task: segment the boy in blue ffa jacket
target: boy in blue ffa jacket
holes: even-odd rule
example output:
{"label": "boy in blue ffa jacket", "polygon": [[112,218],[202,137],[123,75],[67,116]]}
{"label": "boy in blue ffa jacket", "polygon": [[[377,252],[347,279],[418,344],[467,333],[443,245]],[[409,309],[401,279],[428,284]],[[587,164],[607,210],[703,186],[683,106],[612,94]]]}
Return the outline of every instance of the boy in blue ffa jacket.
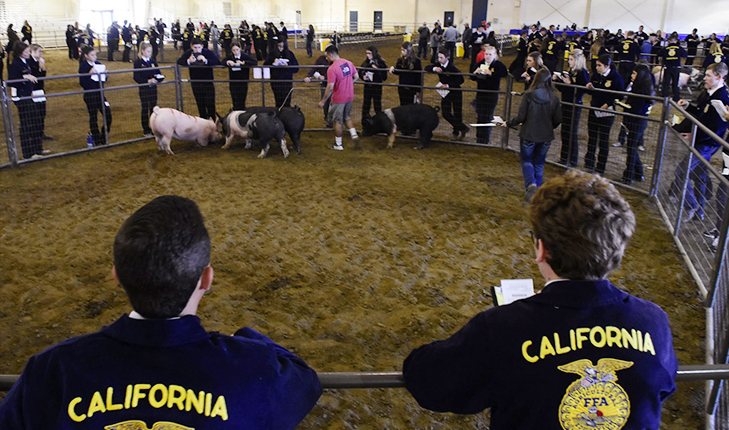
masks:
{"label": "boy in blue ffa jacket", "polygon": [[[97,53],[91,45],[84,45],[81,50],[81,56],[78,73],[80,74],[79,83],[85,91],[83,97],[89,116],[90,133],[93,139],[94,145],[104,145],[107,143],[106,138],[107,134],[110,130],[112,121],[112,115],[109,103],[102,95],[99,90],[103,87],[103,83],[107,75],[97,73],[94,67],[95,64],[101,64],[97,59]],[[98,122],[98,114],[100,111],[104,117],[105,125],[99,131]]]}
{"label": "boy in blue ffa jacket", "polygon": [[206,331],[195,314],[199,303],[211,286],[214,274],[210,264],[210,240],[198,207],[193,201],[178,196],[162,196],[145,205],[124,222],[115,239],[113,250],[114,266],[111,272],[124,289],[134,310],[98,332],[69,339],[30,358],[20,378],[0,406],[0,428],[17,430],[46,429],[207,429],[293,429],[314,406],[321,393],[317,374],[304,361],[253,329],[243,327],[232,336]]}
{"label": "boy in blue ffa jacket", "polygon": [[203,42],[199,39],[194,39],[191,44],[191,49],[186,50],[178,60],[178,65],[188,66],[192,90],[198,107],[200,118],[215,120],[217,117],[215,103],[215,90],[213,82],[214,76],[212,66],[221,64],[218,57],[211,51],[203,47]]}
{"label": "boy in blue ffa jacket", "polygon": [[657,305],[630,295],[613,285],[605,277],[619,266],[626,246],[635,229],[635,217],[629,205],[606,179],[570,169],[565,175],[554,178],[538,189],[531,203],[529,217],[536,263],[546,282],[540,293],[478,314],[450,338],[425,345],[413,350],[403,364],[404,385],[422,407],[434,411],[473,415],[491,407],[491,430],[533,429],[552,430],[595,428],[656,429],[660,427],[661,403],[676,390],[675,379],[678,366],[667,316]]}
{"label": "boy in blue ffa jacket", "polygon": [[635,66],[635,62],[640,58],[641,48],[635,40],[635,36],[632,30],[626,33],[627,38],[621,42],[618,46],[619,73],[623,81],[624,82],[629,81],[632,72]]}
{"label": "boy in blue ffa jacket", "polygon": [[[695,107],[685,100],[679,100],[679,105],[685,109],[702,124],[722,138],[727,130],[727,123],[715,106],[712,105],[712,101],[718,101],[725,106],[729,106],[729,93],[724,83],[724,79],[729,70],[725,63],[721,62],[712,64],[708,67],[704,79],[705,88],[698,97]],[[707,178],[706,168],[697,156],[691,157],[691,162],[689,166],[689,156],[685,157],[676,169],[676,175],[671,185],[669,193],[671,200],[677,201],[680,195],[687,169],[689,173],[689,181],[693,183],[693,188],[690,183],[686,190],[683,216],[684,221],[690,221],[695,216],[703,220]],[[699,152],[704,159],[710,161],[721,145],[698,128],[695,138],[694,148]],[[690,142],[690,134],[692,127],[691,121],[685,120],[675,126],[676,130],[682,133]]]}
{"label": "boy in blue ffa jacket", "polygon": [[431,73],[437,73],[439,78],[440,86],[440,90],[448,91],[447,95],[441,97],[441,114],[453,127],[453,141],[462,140],[470,129],[462,122],[462,92],[458,90],[464,82],[464,77],[460,75],[461,71],[451,62],[446,52],[438,52],[438,63],[426,66],[424,70]]}
{"label": "boy in blue ffa jacket", "polygon": [[18,83],[10,84],[11,90],[11,95],[14,100],[18,113],[20,125],[20,140],[23,158],[27,160],[36,156],[42,156],[43,150],[42,146],[43,132],[41,125],[41,109],[31,98],[25,99],[16,99],[31,96],[38,81],[33,74],[30,49],[24,42],[15,42],[12,54],[13,60],[8,69],[8,80],[26,80]]}
{"label": "boy in blue ffa jacket", "polygon": [[232,100],[233,110],[245,110],[248,86],[248,82],[250,74],[250,70],[249,66],[255,66],[259,63],[254,58],[242,51],[241,46],[238,42],[233,42],[230,47],[231,54],[223,60],[223,64],[227,66],[229,70],[229,77],[230,83],[229,88]]}
{"label": "boy in blue ffa jacket", "polygon": [[133,75],[134,81],[138,84],[145,84],[139,87],[139,94],[141,105],[141,122],[144,136],[152,135],[152,131],[149,126],[149,120],[153,109],[157,103],[157,84],[162,77],[158,68],[158,64],[153,56],[153,48],[149,42],[142,42],[139,57],[134,64],[135,71]]}
{"label": "boy in blue ffa jacket", "polygon": [[[584,167],[601,175],[604,174],[609,153],[609,143],[610,131],[615,118],[613,113],[590,110],[588,121],[588,147],[584,162]],[[596,62],[597,72],[591,76],[591,81],[585,86],[590,90],[600,90],[623,91],[624,86],[622,77],[610,67],[611,61],[609,55],[601,55]],[[588,91],[591,95],[591,107],[614,110],[615,94],[598,91]],[[597,164],[595,164],[595,157],[598,146]]]}
{"label": "boy in blue ffa jacket", "polygon": [[[286,47],[283,41],[278,41],[269,52],[264,65],[271,65],[275,66],[271,70],[271,88],[274,94],[276,106],[279,108],[283,106],[287,107],[291,106],[293,83],[293,76],[300,69],[290,66],[298,66],[299,64],[296,57],[293,52]],[[270,28],[275,28],[272,23]]]}
{"label": "boy in blue ffa jacket", "polygon": [[680,45],[676,36],[671,36],[668,40],[668,45],[659,51],[659,57],[662,58],[664,67],[662,85],[662,96],[667,97],[669,93],[669,87],[672,89],[674,102],[680,100],[679,80],[681,64],[681,58],[687,58],[687,53]]}

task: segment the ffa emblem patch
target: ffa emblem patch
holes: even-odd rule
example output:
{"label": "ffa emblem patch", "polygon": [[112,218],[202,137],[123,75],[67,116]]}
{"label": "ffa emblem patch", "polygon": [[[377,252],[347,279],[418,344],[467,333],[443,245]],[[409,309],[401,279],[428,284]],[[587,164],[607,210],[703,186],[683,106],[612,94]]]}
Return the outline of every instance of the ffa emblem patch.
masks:
{"label": "ffa emblem patch", "polygon": [[607,358],[599,360],[596,367],[589,359],[583,359],[558,367],[562,372],[579,374],[581,378],[573,382],[567,389],[559,408],[559,421],[564,430],[593,430],[600,429],[619,430],[624,426],[630,413],[630,402],[627,394],[621,386],[617,384],[617,371],[631,367],[634,363],[629,361]]}
{"label": "ffa emblem patch", "polygon": [[671,57],[675,56],[676,52],[676,50],[674,49],[669,49],[668,52],[668,56]]}
{"label": "ffa emblem patch", "polygon": [[624,43],[623,48],[626,52],[627,51],[630,49],[630,43]]}
{"label": "ffa emblem patch", "polygon": [[612,81],[611,83],[611,81],[607,81],[605,84],[605,88],[610,88],[611,86]]}
{"label": "ffa emblem patch", "polygon": [[708,113],[709,109],[710,104],[709,106],[708,103],[704,110],[704,113]]}
{"label": "ffa emblem patch", "polygon": [[187,427],[182,425],[170,422],[157,422],[153,425],[152,429],[148,429],[145,422],[137,420],[131,420],[109,425],[104,427],[105,430],[194,430],[194,428]]}

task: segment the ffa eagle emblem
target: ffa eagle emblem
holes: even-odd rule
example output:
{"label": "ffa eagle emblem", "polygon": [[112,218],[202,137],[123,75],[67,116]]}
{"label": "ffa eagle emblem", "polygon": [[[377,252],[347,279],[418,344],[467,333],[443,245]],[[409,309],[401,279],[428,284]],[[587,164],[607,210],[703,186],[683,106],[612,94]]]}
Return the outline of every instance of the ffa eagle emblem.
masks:
{"label": "ffa eagle emblem", "polygon": [[631,367],[634,363],[629,361],[607,358],[599,360],[596,367],[589,359],[583,359],[558,367],[562,372],[579,374],[581,378],[573,382],[567,389],[559,408],[559,420],[563,430],[593,430],[600,429],[619,430],[624,426],[630,413],[630,402],[627,394],[621,386],[616,383],[617,379],[616,371]]}
{"label": "ffa eagle emblem", "polygon": [[627,51],[630,49],[630,43],[626,43],[628,42],[624,43],[623,48],[626,52]]}
{"label": "ffa eagle emblem", "polygon": [[669,49],[668,51],[668,55],[671,57],[675,56],[676,54],[676,50],[674,49]]}
{"label": "ffa eagle emblem", "polygon": [[611,86],[612,81],[611,83],[611,81],[607,81],[605,84],[605,88],[610,88]]}
{"label": "ffa eagle emblem", "polygon": [[193,428],[170,422],[156,422],[151,429],[147,427],[145,422],[138,420],[131,420],[109,425],[104,427],[105,430],[194,430]]}

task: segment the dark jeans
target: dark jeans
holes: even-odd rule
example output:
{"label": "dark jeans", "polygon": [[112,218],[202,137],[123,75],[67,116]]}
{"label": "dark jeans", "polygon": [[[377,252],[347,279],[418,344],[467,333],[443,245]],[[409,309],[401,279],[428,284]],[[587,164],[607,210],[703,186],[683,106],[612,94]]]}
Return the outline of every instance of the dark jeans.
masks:
{"label": "dark jeans", "polygon": [[423,59],[427,59],[428,51],[428,39],[424,39],[420,38],[418,42],[418,50],[417,55],[418,57]]}
{"label": "dark jeans", "polygon": [[[689,154],[680,163],[675,172],[676,175],[671,185],[669,193],[679,198],[684,184],[683,182],[688,168],[689,176],[689,183],[686,190],[684,208],[697,209],[700,216],[704,215],[703,211],[706,200],[706,185],[708,177],[706,168],[699,158],[695,156],[691,157],[691,162],[689,166]],[[710,161],[712,157],[720,147],[698,143],[694,146],[704,159]]]}
{"label": "dark jeans", "polygon": [[562,105],[562,112],[561,135],[562,144],[560,154],[560,163],[572,167],[576,167],[578,163],[579,148],[578,133],[579,124],[581,113],[581,109],[566,105]]}
{"label": "dark jeans", "polygon": [[525,189],[534,184],[538,187],[542,185],[543,179],[543,171],[547,153],[552,142],[531,142],[520,139],[520,158],[524,180]]}
{"label": "dark jeans", "polygon": [[212,82],[192,82],[191,85],[192,89],[198,108],[200,118],[216,120],[216,109],[215,105],[216,101],[215,92],[215,88]]}
{"label": "dark jeans", "polygon": [[314,42],[308,39],[307,38],[306,45],[306,51],[309,58],[313,57],[312,56],[313,51],[312,50],[312,43]]}
{"label": "dark jeans", "polygon": [[[604,174],[609,153],[609,143],[610,131],[615,118],[614,116],[608,116],[601,118],[596,117],[594,110],[591,110],[588,117],[588,146],[584,161],[584,167],[588,170],[593,170],[600,175]],[[599,145],[599,152],[597,156],[597,165],[595,165],[595,155]]]}
{"label": "dark jeans", "polygon": [[120,39],[114,39],[109,41],[108,48],[108,61],[114,61],[114,52],[118,50],[119,40]]}
{"label": "dark jeans", "polygon": [[624,117],[624,123],[627,129],[627,151],[626,168],[623,174],[623,179],[626,180],[640,179],[644,174],[643,166],[638,153],[637,147],[641,144],[643,136],[648,124],[647,120],[628,117]]}
{"label": "dark jeans", "polygon": [[412,87],[398,87],[398,93],[400,102],[400,106],[409,105],[414,103],[414,96],[420,91],[416,88]]}
{"label": "dark jeans", "polygon": [[433,47],[431,48],[432,52],[432,56],[430,62],[434,64],[438,61],[438,59],[439,47]]}
{"label": "dark jeans", "polygon": [[246,110],[246,103],[248,86],[248,82],[230,82],[229,87],[233,106],[233,110]]}
{"label": "dark jeans", "polygon": [[364,87],[364,96],[362,110],[362,119],[369,115],[370,110],[371,106],[374,106],[375,115],[382,111],[382,89],[383,87],[379,85],[365,84]]}
{"label": "dark jeans", "polygon": [[467,42],[463,42],[464,54],[463,59],[469,59],[470,55],[471,48],[469,43]]}
{"label": "dark jeans", "polygon": [[157,87],[156,85],[149,87],[139,87],[139,95],[141,103],[141,122],[144,134],[148,134],[152,132],[149,126],[149,119],[157,102]]}
{"label": "dark jeans", "polygon": [[673,100],[677,102],[680,98],[679,81],[680,72],[680,68],[676,67],[666,67],[663,72],[664,73],[662,83],[662,96],[667,97],[669,93],[669,84],[673,94]]}
{"label": "dark jeans", "polygon": [[42,145],[42,140],[43,132],[39,125],[41,121],[39,107],[39,103],[35,103],[30,99],[15,101],[16,107],[18,111],[18,115],[20,124],[20,140],[23,157],[23,159],[29,159],[35,154],[41,155],[43,150]]}
{"label": "dark jeans", "polygon": [[687,48],[687,54],[688,56],[685,63],[687,65],[693,65],[694,59],[697,53],[697,48]]}
{"label": "dark jeans", "polygon": [[451,89],[448,95],[441,100],[441,113],[444,119],[450,123],[453,127],[453,133],[454,135],[463,130],[467,130],[467,126],[462,121],[462,92]]}
{"label": "dark jeans", "polygon": [[445,49],[447,54],[451,60],[452,62],[455,58],[456,50],[456,42],[446,42],[445,45]]}
{"label": "dark jeans", "polygon": [[[90,131],[95,145],[104,145],[107,143],[106,138],[106,132],[109,131],[112,123],[112,115],[110,107],[105,105],[106,100],[102,100],[101,94],[98,92],[85,92],[83,98],[86,105],[89,116],[89,121]],[[98,113],[101,112],[106,123],[106,128],[102,127],[99,131],[98,124]]]}
{"label": "dark jeans", "polygon": [[271,87],[274,94],[275,102],[275,107],[279,108],[283,106],[287,107],[291,107],[291,101],[293,94],[289,94],[293,87],[293,83],[289,81],[285,82],[271,82]]}
{"label": "dark jeans", "polygon": [[[494,93],[477,93],[476,98],[476,103],[477,123],[482,124],[488,123],[493,120],[493,116],[498,100],[498,94]],[[490,140],[490,135],[492,127],[478,127],[476,131],[477,143],[488,144]]]}
{"label": "dark jeans", "polygon": [[[719,185],[716,196],[716,201],[717,217],[716,228],[720,230],[721,228],[722,218],[725,210],[727,198],[729,191],[725,185],[719,180]],[[729,180],[729,176],[725,175],[723,176]]]}
{"label": "dark jeans", "polygon": [[123,54],[122,59],[123,62],[128,62],[130,61],[131,47],[125,45]]}
{"label": "dark jeans", "polygon": [[619,67],[619,73],[623,80],[625,87],[631,82],[631,74],[635,67],[635,63],[631,62],[620,62]]}
{"label": "dark jeans", "polygon": [[69,59],[79,59],[79,55],[77,42],[75,40],[73,41],[67,41]]}
{"label": "dark jeans", "polygon": [[[324,119],[325,123],[328,128],[332,128],[333,124],[329,122],[328,115],[331,102],[331,97],[326,99],[323,107],[323,111]],[[326,82],[322,82],[320,86],[320,100],[323,98],[326,92],[327,84]]]}

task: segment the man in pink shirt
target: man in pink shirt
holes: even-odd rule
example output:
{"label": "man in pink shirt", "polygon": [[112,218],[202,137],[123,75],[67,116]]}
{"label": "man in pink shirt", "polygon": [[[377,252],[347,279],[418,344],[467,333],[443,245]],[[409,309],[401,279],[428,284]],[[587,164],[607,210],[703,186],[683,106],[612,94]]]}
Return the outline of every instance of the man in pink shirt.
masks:
{"label": "man in pink shirt", "polygon": [[323,108],[327,99],[332,96],[329,112],[328,122],[334,124],[335,138],[335,144],[330,148],[334,150],[343,150],[342,141],[343,127],[345,124],[349,131],[355,148],[359,148],[359,137],[354,126],[351,116],[352,103],[354,98],[354,82],[359,78],[354,64],[348,60],[340,58],[338,48],[333,45],[328,45],[325,51],[326,58],[331,64],[327,71],[327,78],[328,84],[324,95],[318,106]]}

